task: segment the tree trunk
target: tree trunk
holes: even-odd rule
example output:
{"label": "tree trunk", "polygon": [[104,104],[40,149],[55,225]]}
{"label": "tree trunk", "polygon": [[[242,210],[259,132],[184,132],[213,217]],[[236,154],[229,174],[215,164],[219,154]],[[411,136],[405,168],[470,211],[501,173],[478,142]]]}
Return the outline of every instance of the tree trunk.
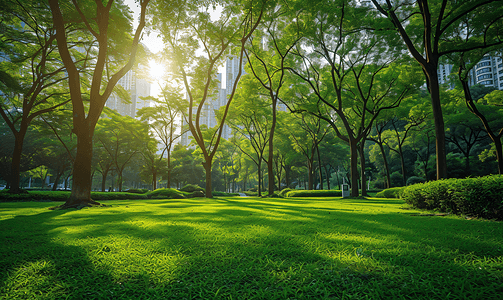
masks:
{"label": "tree trunk", "polygon": [[92,143],[93,131],[87,126],[80,126],[78,127],[74,127],[74,131],[77,136],[77,151],[74,163],[72,177],[72,188],[70,197],[64,204],[58,207],[63,209],[70,208],[80,208],[95,205],[100,205],[100,203],[96,202],[91,199],[92,173],[92,168],[91,164],[93,148],[92,147]]}
{"label": "tree trunk", "polygon": [[361,179],[361,192],[362,196],[368,196],[367,191],[366,176],[365,172],[365,168],[366,164],[365,163],[364,144],[364,141],[363,139],[359,148],[360,159]]}
{"label": "tree trunk", "polygon": [[317,143],[316,148],[318,158],[319,178],[320,190],[322,190],[324,189],[323,182],[323,177],[322,170],[321,159],[318,145]]}
{"label": "tree trunk", "polygon": [[12,155],[11,168],[11,173],[10,188],[9,193],[16,194],[22,193],[22,190],[20,186],[20,169],[24,140],[27,130],[27,126],[21,123],[21,127],[18,133],[14,133],[15,137],[15,141],[14,150]]}
{"label": "tree trunk", "polygon": [[402,176],[403,186],[406,186],[406,170],[404,157],[401,144],[399,144],[399,154],[401,162]]}
{"label": "tree trunk", "polygon": [[383,144],[382,143],[378,143],[378,144],[380,148],[383,159],[383,164],[384,164],[386,180],[385,184],[386,184],[385,188],[390,188],[391,186],[390,174],[389,167]]}
{"label": "tree trunk", "polygon": [[327,169],[327,165],[324,166],[326,177],[327,185],[327,189],[329,190],[331,189],[330,182],[330,177],[331,177],[329,172],[330,168],[330,167],[329,165]]}
{"label": "tree trunk", "polygon": [[351,181],[350,179],[351,189],[351,197],[358,197],[359,195],[358,180],[358,148],[357,141],[351,138],[349,139],[350,149],[350,155],[351,159],[350,164],[350,175]]}
{"label": "tree trunk", "polygon": [[101,192],[105,192],[106,190],[106,183],[107,175],[109,171],[109,168],[105,169],[107,170],[103,170],[102,175]]}
{"label": "tree trunk", "polygon": [[493,140],[494,143],[496,148],[496,154],[498,165],[498,170],[499,174],[503,174],[503,147],[501,141],[501,137],[500,137]]}
{"label": "tree trunk", "polygon": [[268,169],[268,192],[269,196],[274,194],[275,184],[275,180],[273,168],[273,162],[274,152],[273,141],[275,130],[277,118],[277,108],[276,110],[277,102],[277,98],[275,97],[273,98],[272,107],[272,121],[271,128],[269,136],[268,155],[268,163],[267,161]]}
{"label": "tree trunk", "polygon": [[57,189],[57,185],[59,184],[60,179],[64,172],[64,170],[60,172],[59,173],[58,171],[56,176],[51,190],[54,191],[58,190]]}
{"label": "tree trunk", "polygon": [[429,85],[435,128],[436,144],[436,160],[437,180],[447,178],[446,146],[445,143],[445,130],[441,104],[440,99],[440,89],[438,81],[437,64],[430,64],[428,68],[423,68],[425,71]]}
{"label": "tree trunk", "polygon": [[153,190],[156,190],[157,188],[157,173],[155,170],[153,173]]}
{"label": "tree trunk", "polygon": [[308,163],[308,185],[307,189],[309,190],[313,190],[313,162],[309,160],[308,159],[307,165]]}
{"label": "tree trunk", "polygon": [[211,166],[212,164],[211,159],[208,158],[208,160],[202,164],[205,170],[206,176],[205,175],[206,180],[205,187],[205,196],[208,198],[213,198],[212,193],[212,184],[211,179],[212,181],[211,170]]}

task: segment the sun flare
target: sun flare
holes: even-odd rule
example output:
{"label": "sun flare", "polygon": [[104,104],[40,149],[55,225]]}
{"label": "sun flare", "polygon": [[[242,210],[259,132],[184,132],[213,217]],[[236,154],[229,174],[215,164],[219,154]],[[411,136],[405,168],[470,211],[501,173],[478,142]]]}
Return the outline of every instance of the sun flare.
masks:
{"label": "sun flare", "polygon": [[157,81],[161,80],[163,76],[164,76],[166,71],[166,67],[161,63],[153,60],[150,60],[149,63],[149,71],[150,75],[153,79]]}

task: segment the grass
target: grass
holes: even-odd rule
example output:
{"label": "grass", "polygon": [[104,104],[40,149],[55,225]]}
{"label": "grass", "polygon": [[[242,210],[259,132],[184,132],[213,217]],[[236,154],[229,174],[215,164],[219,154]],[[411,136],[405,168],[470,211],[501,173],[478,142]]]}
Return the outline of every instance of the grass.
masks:
{"label": "grass", "polygon": [[422,211],[400,209],[405,205],[400,199],[355,199],[321,198],[270,199],[228,197],[211,199],[102,201],[112,206],[78,210],[48,211],[55,203],[35,202],[0,203],[0,298],[7,299],[499,299],[503,293],[503,227],[501,222],[464,219],[456,216],[434,217],[413,216]]}

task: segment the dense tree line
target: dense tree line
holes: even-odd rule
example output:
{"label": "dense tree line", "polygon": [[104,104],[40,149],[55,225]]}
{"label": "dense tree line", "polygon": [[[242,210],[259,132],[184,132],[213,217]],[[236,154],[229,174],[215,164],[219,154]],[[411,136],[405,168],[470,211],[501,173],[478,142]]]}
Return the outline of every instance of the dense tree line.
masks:
{"label": "dense tree line", "polygon": [[[21,192],[22,178],[52,174],[56,185],[63,178],[72,177],[72,195],[64,208],[93,204],[89,191],[98,184],[101,191],[113,185],[118,190],[146,185],[150,188],[180,186],[189,183],[204,185],[209,198],[214,190],[241,190],[256,188],[259,195],[287,187],[334,188],[344,181],[350,182],[352,196],[365,195],[367,187],[382,188],[450,177],[462,177],[502,172],[502,92],[468,84],[468,72],[485,54],[502,55],[503,6],[497,1],[458,1],[434,0],[361,2],[348,0],[286,1],[261,0],[193,1],[141,0],[139,25],[133,29],[130,13],[122,1],[24,1],[2,0],[1,62],[2,138],[1,154],[2,178],[14,193]],[[137,119],[121,116],[103,107],[110,94],[128,95],[116,82],[148,57],[139,41],[145,26],[158,30],[166,48],[155,58],[170,64],[168,79],[155,106],[140,111]],[[202,124],[202,110],[217,94],[216,71],[230,53],[239,59],[241,69],[225,103],[217,113],[218,125],[209,129]],[[452,63],[454,72],[449,85],[440,85],[437,70],[440,63]],[[186,131],[192,133],[192,148],[177,146],[177,139]],[[234,136],[228,141],[221,138],[225,123],[232,127]],[[180,117],[188,128],[177,128]]]}

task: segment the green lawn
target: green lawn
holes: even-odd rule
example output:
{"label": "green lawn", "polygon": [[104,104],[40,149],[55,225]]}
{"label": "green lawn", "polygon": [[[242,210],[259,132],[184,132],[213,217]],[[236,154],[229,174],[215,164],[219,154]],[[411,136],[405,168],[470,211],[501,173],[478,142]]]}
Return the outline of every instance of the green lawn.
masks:
{"label": "green lawn", "polygon": [[269,199],[229,197],[211,199],[102,201],[112,207],[60,211],[46,209],[56,204],[46,202],[0,203],[0,299],[330,299],[501,299],[503,292],[503,223],[483,220],[468,220],[454,216],[412,216],[419,211],[400,209],[406,205],[398,199]]}

